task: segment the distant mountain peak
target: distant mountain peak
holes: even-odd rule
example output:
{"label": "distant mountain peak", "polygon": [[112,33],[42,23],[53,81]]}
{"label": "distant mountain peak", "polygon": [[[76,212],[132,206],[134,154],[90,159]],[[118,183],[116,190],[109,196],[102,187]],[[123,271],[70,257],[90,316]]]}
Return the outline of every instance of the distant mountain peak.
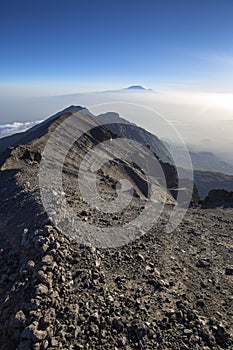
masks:
{"label": "distant mountain peak", "polygon": [[145,91],[152,91],[152,89],[149,89],[145,88],[141,85],[132,85],[128,87],[123,90],[130,90]]}

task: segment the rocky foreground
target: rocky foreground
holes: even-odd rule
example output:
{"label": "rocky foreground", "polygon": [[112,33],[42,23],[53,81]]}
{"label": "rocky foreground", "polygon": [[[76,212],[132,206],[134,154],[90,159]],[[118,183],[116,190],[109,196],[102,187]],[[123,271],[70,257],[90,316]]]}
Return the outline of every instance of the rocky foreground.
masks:
{"label": "rocky foreground", "polygon": [[[81,245],[63,234],[52,225],[41,204],[38,182],[38,172],[43,142],[41,135],[37,140],[26,146],[20,146],[5,152],[1,159],[0,182],[1,186],[0,251],[0,350],[55,349],[69,350],[74,349],[98,349],[115,350],[119,349],[172,350],[198,349],[202,350],[233,349],[233,208],[202,209],[198,207],[189,209],[183,221],[173,233],[166,233],[165,227],[174,203],[171,198],[167,203],[160,219],[149,232],[128,244],[118,248],[96,248],[90,245]],[[74,191],[74,183],[75,173],[65,171],[64,180],[67,199],[74,207],[80,220],[89,221],[94,225],[115,227],[122,224],[122,216],[116,214],[108,219],[91,210]],[[114,180],[103,172],[100,177],[100,185],[104,197],[114,195]],[[124,219],[129,220],[129,215],[137,216],[145,200],[137,188],[134,201]]]}

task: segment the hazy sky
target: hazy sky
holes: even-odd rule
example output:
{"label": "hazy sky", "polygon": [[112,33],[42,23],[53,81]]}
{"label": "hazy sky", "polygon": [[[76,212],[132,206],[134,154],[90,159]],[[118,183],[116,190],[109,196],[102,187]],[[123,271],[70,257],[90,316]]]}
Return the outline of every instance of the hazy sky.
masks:
{"label": "hazy sky", "polygon": [[13,96],[59,94],[100,89],[119,88],[136,82],[154,88],[186,88],[201,91],[232,91],[233,84],[233,1],[229,0],[119,0],[115,1],[103,0],[94,1],[86,0],[2,0],[0,6],[0,38],[1,48],[0,61],[0,93]]}

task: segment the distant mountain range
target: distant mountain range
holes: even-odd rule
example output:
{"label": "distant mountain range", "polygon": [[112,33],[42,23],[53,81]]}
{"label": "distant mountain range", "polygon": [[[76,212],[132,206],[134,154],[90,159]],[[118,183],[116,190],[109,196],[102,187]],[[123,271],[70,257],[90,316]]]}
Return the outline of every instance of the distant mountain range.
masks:
{"label": "distant mountain range", "polygon": [[[192,161],[193,167],[196,170],[214,172],[218,172],[223,173],[229,175],[233,175],[233,165],[220,159],[220,158],[211,152],[201,151],[203,152],[193,152],[191,149],[189,153]],[[172,147],[176,149],[176,153],[178,161],[178,165],[182,167],[186,166],[183,162],[183,152],[180,148],[173,145]],[[169,148],[169,144],[165,143],[168,148]]]}
{"label": "distant mountain range", "polygon": [[194,169],[197,170],[203,170],[213,172],[219,172],[230,175],[233,175],[233,165],[220,159],[220,158],[211,152],[190,152],[190,154],[193,164]]}
{"label": "distant mountain range", "polygon": [[108,90],[97,92],[98,93],[131,93],[145,93],[149,92],[154,93],[156,92],[154,90],[150,88],[146,88],[141,85],[132,85],[125,88],[112,90]]}

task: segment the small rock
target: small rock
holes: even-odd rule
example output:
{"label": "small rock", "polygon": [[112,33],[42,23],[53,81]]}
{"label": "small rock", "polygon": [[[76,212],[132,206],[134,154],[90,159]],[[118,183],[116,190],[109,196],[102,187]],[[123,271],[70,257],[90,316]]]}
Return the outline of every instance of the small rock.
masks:
{"label": "small rock", "polygon": [[184,329],[184,331],[183,331],[185,335],[190,335],[194,332],[190,329]]}
{"label": "small rock", "polygon": [[90,320],[95,323],[98,323],[99,321],[99,316],[98,312],[93,313],[90,317]]}
{"label": "small rock", "polygon": [[33,269],[35,266],[35,262],[33,260],[29,260],[27,263],[27,268],[29,269]]}
{"label": "small rock", "polygon": [[96,267],[100,267],[101,263],[101,259],[96,259],[95,263]]}
{"label": "small rock", "polygon": [[48,252],[49,246],[47,243],[44,243],[43,245],[42,243],[41,250],[45,253],[47,250]]}
{"label": "small rock", "polygon": [[43,284],[39,284],[36,289],[36,295],[39,295],[48,294],[48,287]]}
{"label": "small rock", "polygon": [[47,332],[46,331],[38,330],[33,330],[33,338],[32,338],[34,342],[40,342],[46,338],[47,334]]}
{"label": "small rock", "polygon": [[113,328],[117,330],[118,332],[122,332],[124,328],[124,326],[120,319],[114,319],[112,323],[113,324]]}
{"label": "small rock", "polygon": [[53,257],[50,255],[45,255],[42,259],[42,263],[48,264],[49,265],[53,263]]}
{"label": "small rock", "polygon": [[99,327],[95,324],[92,323],[90,326],[90,332],[93,334],[98,334],[99,332]]}
{"label": "small rock", "polygon": [[150,266],[148,264],[145,268],[146,271],[152,272],[153,270],[154,269]]}
{"label": "small rock", "polygon": [[204,300],[200,299],[198,299],[196,303],[196,306],[202,308],[206,307],[205,306],[205,304]]}
{"label": "small rock", "polygon": [[227,268],[226,266],[225,273],[226,275],[233,276],[233,266],[228,266]]}
{"label": "small rock", "polygon": [[128,327],[128,331],[130,336],[133,340],[141,340],[145,337],[147,329],[146,325],[142,322],[142,321],[135,319],[130,323],[132,324]]}
{"label": "small rock", "polygon": [[114,303],[114,298],[110,295],[108,295],[107,298],[108,301],[112,303],[113,301]]}
{"label": "small rock", "polygon": [[51,346],[55,347],[59,346],[57,345],[59,344],[57,339],[56,338],[52,338],[51,341]]}
{"label": "small rock", "polygon": [[156,268],[154,268],[154,274],[158,277],[160,277],[160,273],[158,269]]}
{"label": "small rock", "polygon": [[118,346],[120,347],[124,347],[127,343],[127,338],[123,336],[124,337],[121,337],[118,341]]}
{"label": "small rock", "polygon": [[196,264],[197,267],[202,268],[206,268],[210,267],[210,263],[209,259],[199,259]]}
{"label": "small rock", "polygon": [[136,257],[138,261],[145,261],[145,259],[143,255],[139,253],[138,253]]}

